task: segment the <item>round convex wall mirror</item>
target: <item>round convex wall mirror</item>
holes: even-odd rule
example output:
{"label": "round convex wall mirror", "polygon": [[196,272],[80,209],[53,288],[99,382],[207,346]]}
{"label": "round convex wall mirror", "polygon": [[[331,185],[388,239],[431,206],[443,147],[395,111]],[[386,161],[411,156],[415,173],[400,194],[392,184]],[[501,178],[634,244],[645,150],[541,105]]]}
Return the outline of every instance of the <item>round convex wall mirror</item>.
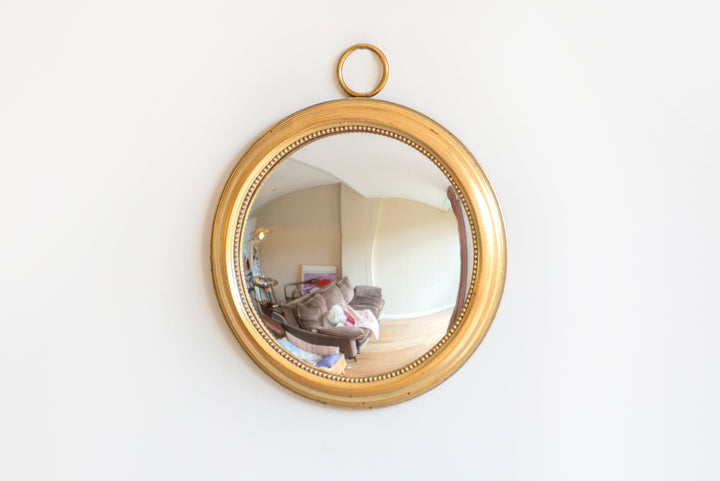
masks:
{"label": "round convex wall mirror", "polygon": [[[223,191],[214,220],[211,257],[216,292],[231,330],[256,363],[275,379],[301,395],[329,404],[348,407],[373,407],[397,403],[430,390],[457,370],[480,344],[495,315],[503,289],[506,263],[505,233],[499,206],[489,181],[472,155],[453,135],[436,122],[402,105],[365,98],[354,98],[317,104],[291,115],[264,133],[238,162]],[[347,88],[342,77],[342,63],[355,48],[370,48],[383,59],[383,85],[387,78],[387,62],[377,48],[364,44],[349,49],[338,62],[338,78],[350,95],[362,95]]]}

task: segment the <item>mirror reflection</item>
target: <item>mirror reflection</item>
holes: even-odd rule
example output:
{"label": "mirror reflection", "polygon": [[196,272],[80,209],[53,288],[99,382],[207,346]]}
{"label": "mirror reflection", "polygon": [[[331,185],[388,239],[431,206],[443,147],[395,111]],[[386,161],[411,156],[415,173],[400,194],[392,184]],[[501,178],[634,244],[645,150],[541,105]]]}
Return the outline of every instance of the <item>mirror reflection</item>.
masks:
{"label": "mirror reflection", "polygon": [[353,133],[324,138],[295,151],[270,173],[257,195],[248,216],[242,244],[242,264],[249,293],[268,330],[275,335],[279,344],[290,354],[328,371],[353,377],[365,377],[397,369],[417,359],[441,339],[455,318],[458,301],[464,298],[472,253],[466,230],[466,217],[448,180],[428,158],[402,142],[373,134]]}

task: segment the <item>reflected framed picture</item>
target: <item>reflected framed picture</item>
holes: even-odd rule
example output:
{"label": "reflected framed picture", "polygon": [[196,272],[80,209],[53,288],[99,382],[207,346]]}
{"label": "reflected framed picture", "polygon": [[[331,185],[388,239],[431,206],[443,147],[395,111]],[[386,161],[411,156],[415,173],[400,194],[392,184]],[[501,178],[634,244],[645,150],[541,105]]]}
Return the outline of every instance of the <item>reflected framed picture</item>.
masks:
{"label": "reflected framed picture", "polygon": [[[328,284],[337,281],[337,266],[319,265],[301,265],[301,281],[305,282],[312,279],[317,279],[321,281],[326,280],[324,284]],[[319,282],[318,286],[322,287]]]}

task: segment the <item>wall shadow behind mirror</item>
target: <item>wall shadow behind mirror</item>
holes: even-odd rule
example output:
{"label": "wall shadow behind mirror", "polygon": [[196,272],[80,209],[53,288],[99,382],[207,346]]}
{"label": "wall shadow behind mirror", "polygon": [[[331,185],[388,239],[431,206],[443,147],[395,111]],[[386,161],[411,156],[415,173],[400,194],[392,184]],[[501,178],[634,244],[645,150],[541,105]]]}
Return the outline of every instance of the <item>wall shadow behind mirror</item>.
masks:
{"label": "wall shadow behind mirror", "polygon": [[270,332],[274,333],[278,342],[289,354],[329,371],[351,377],[366,377],[401,368],[419,358],[441,339],[457,315],[458,299],[462,304],[473,257],[466,216],[449,181],[427,157],[406,144],[390,138],[364,133],[351,133],[324,138],[299,149],[273,170],[255,197],[241,243],[243,271],[251,298]]}

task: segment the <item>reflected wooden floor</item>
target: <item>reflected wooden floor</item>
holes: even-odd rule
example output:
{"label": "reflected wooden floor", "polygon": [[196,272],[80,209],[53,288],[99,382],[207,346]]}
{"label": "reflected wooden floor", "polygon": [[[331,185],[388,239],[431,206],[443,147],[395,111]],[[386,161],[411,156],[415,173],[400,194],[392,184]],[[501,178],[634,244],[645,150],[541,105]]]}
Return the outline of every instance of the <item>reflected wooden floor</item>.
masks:
{"label": "reflected wooden floor", "polygon": [[380,339],[372,338],[357,357],[357,361],[348,360],[348,367],[344,374],[349,377],[361,377],[378,374],[399,368],[415,360],[427,351],[445,335],[453,309],[452,308],[429,315],[420,317],[401,319],[380,319]]}

